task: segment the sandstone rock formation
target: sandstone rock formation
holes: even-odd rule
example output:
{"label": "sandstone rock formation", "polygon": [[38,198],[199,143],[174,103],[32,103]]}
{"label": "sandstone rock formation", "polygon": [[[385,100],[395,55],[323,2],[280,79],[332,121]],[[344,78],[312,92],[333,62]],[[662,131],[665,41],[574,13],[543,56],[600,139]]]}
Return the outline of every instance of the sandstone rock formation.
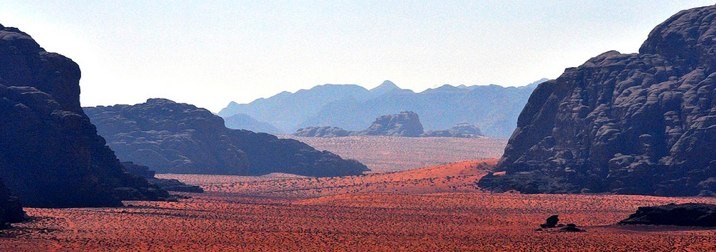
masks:
{"label": "sandstone rock formation", "polygon": [[203,193],[204,191],[201,187],[187,184],[175,179],[163,179],[155,177],[156,172],[151,170],[146,166],[135,164],[132,162],[121,162],[127,172],[133,175],[141,177],[145,179],[150,183],[166,191],[183,192]]}
{"label": "sandstone rock formation", "polygon": [[105,144],[104,139],[96,134],[95,128],[81,109],[79,101],[80,85],[80,70],[78,65],[70,59],[59,54],[46,52],[27,34],[17,29],[0,25],[0,115],[3,119],[0,123],[0,176],[11,191],[18,196],[24,205],[35,207],[66,207],[119,206],[122,199],[161,199],[168,196],[166,192],[148,184],[144,179],[127,174],[112,152]]}
{"label": "sandstone rock formation", "polygon": [[626,219],[619,222],[619,224],[626,225],[634,224],[657,225],[697,226],[706,227],[716,227],[716,205],[710,204],[690,203],[684,204],[672,204],[650,207],[639,207],[637,211]]}
{"label": "sandstone rock formation", "polygon": [[716,5],[679,12],[655,28],[641,47],[638,54],[626,54],[610,51],[590,59],[581,66],[567,69],[559,78],[541,84],[533,93],[518,120],[518,125],[496,170],[507,172],[504,176],[487,175],[478,183],[480,187],[501,191],[514,189],[526,193],[551,193],[606,192],[626,194],[677,195],[709,195],[716,191],[716,42]]}
{"label": "sandstone rock formation", "polygon": [[120,159],[148,166],[160,173],[180,173],[262,175],[274,172],[279,172],[310,176],[335,176],[360,174],[368,168],[354,160],[345,160],[330,152],[317,150],[296,140],[280,139],[272,135],[242,130],[234,130],[226,128],[222,119],[205,109],[164,99],[149,99],[146,103],[131,105],[120,105],[85,108],[85,111],[96,125],[99,133],[104,137]]}
{"label": "sandstone rock formation", "polygon": [[293,135],[303,137],[340,137],[349,136],[352,132],[336,127],[325,126],[321,127],[310,127],[302,128],[296,131]]}
{"label": "sandstone rock formation", "polygon": [[384,115],[377,118],[366,130],[355,133],[355,135],[385,136],[417,137],[424,133],[422,124],[421,124],[418,116],[415,112],[409,111],[403,111],[398,114],[388,115]]}
{"label": "sandstone rock formation", "polygon": [[449,129],[443,130],[434,130],[425,132],[420,136],[425,137],[449,137],[468,138],[479,137],[483,136],[480,130],[477,126],[467,123],[461,123],[456,125]]}
{"label": "sandstone rock formation", "polygon": [[8,227],[10,223],[15,223],[23,221],[26,217],[24,212],[17,197],[13,196],[10,192],[0,180],[0,229]]}

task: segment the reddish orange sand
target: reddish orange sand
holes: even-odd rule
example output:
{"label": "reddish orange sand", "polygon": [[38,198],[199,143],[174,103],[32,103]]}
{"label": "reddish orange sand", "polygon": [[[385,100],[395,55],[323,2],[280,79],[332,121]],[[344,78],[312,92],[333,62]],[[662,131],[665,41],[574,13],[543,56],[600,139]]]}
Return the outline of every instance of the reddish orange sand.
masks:
{"label": "reddish orange sand", "polygon": [[506,145],[508,139],[478,138],[421,137],[358,136],[325,138],[317,137],[280,136],[284,138],[296,139],[321,150],[328,150],[345,158],[356,159],[369,167],[373,173],[399,171],[457,161],[489,158],[501,156]]}
{"label": "reddish orange sand", "polygon": [[[496,251],[716,251],[716,230],[667,227],[622,227],[613,224],[629,215],[639,206],[691,202],[716,203],[714,198],[675,198],[640,196],[598,195],[546,195],[494,194],[467,189],[474,177],[484,173],[483,161],[472,161],[399,173],[358,177],[320,179],[320,187],[314,178],[271,179],[263,178],[257,182],[248,182],[246,178],[231,179],[224,176],[176,176],[190,182],[200,181],[210,192],[203,194],[189,194],[193,198],[172,202],[127,202],[127,208],[46,209],[25,209],[36,221],[16,225],[15,229],[0,232],[0,251],[47,250],[68,251],[89,251],[93,250],[126,251],[149,250],[166,251]],[[533,230],[551,214],[559,214],[563,223],[575,223],[588,230],[584,233],[537,232]],[[294,184],[299,189],[289,190],[285,186]]]}

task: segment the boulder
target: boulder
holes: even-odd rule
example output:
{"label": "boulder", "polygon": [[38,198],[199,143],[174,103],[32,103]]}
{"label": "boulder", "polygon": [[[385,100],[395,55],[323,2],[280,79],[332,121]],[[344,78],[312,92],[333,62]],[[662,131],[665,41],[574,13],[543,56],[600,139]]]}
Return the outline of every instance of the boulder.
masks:
{"label": "boulder", "polygon": [[556,227],[559,221],[558,215],[552,215],[546,219],[545,223],[540,225],[541,228],[552,228]]}

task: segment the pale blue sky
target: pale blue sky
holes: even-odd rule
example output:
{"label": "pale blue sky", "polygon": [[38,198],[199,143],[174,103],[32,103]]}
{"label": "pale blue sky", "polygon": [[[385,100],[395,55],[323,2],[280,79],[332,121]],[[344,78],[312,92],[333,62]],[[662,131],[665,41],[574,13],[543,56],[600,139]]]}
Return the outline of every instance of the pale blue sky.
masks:
{"label": "pale blue sky", "polygon": [[709,1],[686,1],[662,0],[640,1],[393,1],[170,1],[166,0],[144,1],[0,1],[0,24],[19,28],[30,34],[47,50],[62,53],[79,63],[83,73],[81,102],[85,106],[141,102],[150,97],[162,97],[195,104],[216,112],[231,101],[246,102],[283,91],[293,91],[326,83],[355,83],[371,88],[388,79],[403,87],[418,91],[446,84],[482,84],[523,85],[543,77],[556,78],[566,67],[577,66],[593,56],[611,49],[627,53],[635,52],[653,27],[679,10],[713,4]]}

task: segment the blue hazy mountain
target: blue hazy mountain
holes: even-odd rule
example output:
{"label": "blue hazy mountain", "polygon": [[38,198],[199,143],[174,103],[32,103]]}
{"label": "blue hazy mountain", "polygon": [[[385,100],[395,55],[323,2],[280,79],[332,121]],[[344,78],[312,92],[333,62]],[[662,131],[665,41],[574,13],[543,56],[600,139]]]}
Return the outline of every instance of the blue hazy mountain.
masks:
{"label": "blue hazy mountain", "polygon": [[425,130],[433,130],[449,128],[460,123],[471,123],[482,129],[487,136],[508,138],[516,126],[517,118],[532,91],[544,79],[523,87],[504,87],[497,85],[475,86],[455,85],[446,85],[416,93],[411,90],[401,88],[389,80],[370,90],[357,85],[340,85],[332,84],[320,85],[307,90],[300,90],[295,93],[283,92],[271,97],[259,99],[247,104],[231,103],[218,114],[225,118],[238,114],[245,114],[259,121],[269,123],[285,133],[291,133],[300,128],[315,126],[333,126],[353,131],[365,129],[377,116],[397,113],[401,111],[413,111],[419,114]]}

